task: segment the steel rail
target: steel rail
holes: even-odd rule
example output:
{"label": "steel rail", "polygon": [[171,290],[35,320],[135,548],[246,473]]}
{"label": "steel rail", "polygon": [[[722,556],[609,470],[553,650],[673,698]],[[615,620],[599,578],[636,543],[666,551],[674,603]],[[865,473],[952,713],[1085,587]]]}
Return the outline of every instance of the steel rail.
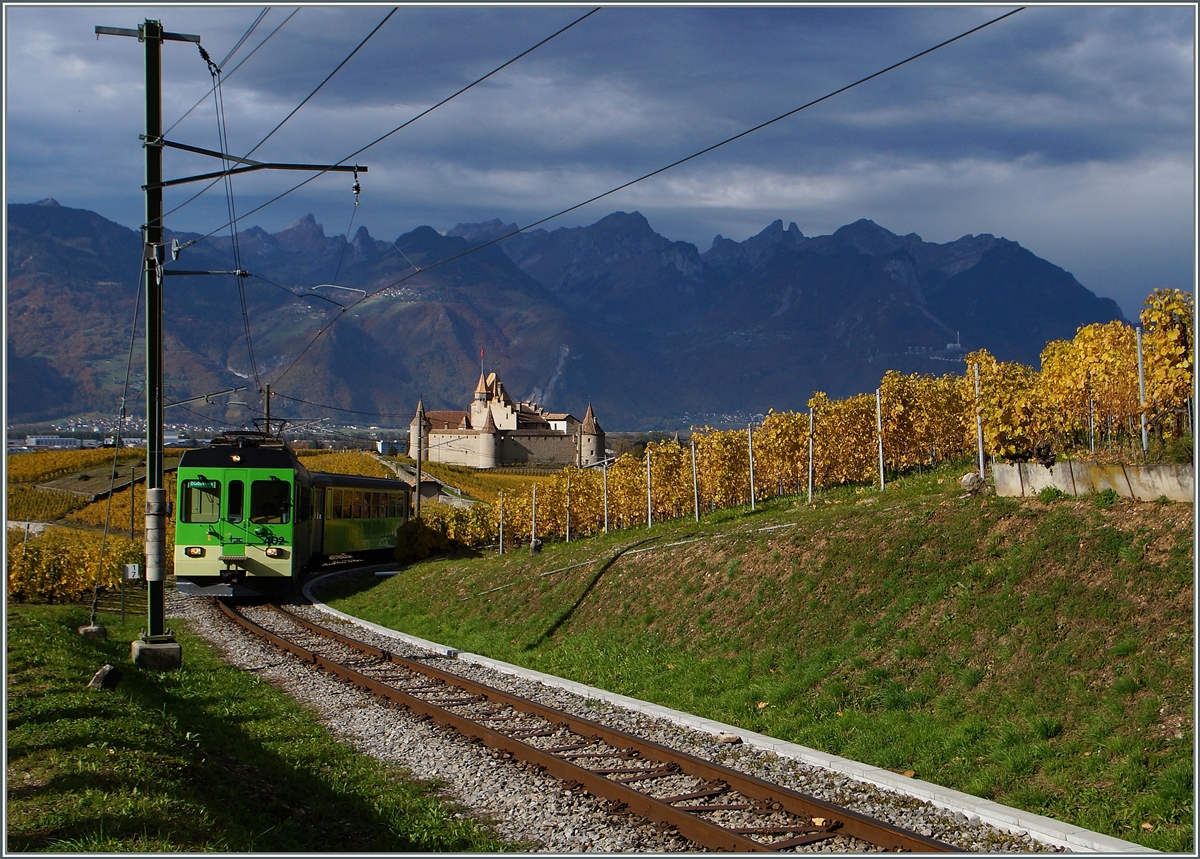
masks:
{"label": "steel rail", "polygon": [[[522,741],[520,737],[545,736],[545,731],[517,731],[506,734],[450,712],[435,704],[371,678],[263,629],[221,602],[224,612],[279,646],[366,690],[407,707],[465,735],[541,767],[562,780],[582,784],[589,792],[650,820],[675,828],[684,837],[712,849],[742,851],[777,851],[842,834],[890,850],[925,852],[958,852],[954,846],[646,740],[609,728],[599,723],[542,705],[365,643],[313,623],[279,606],[270,607],[311,633],[331,639],[376,658],[446,684],[457,697],[441,703],[447,706],[485,700],[563,727],[580,736],[609,744],[615,751],[602,757],[640,759],[647,767],[591,770],[570,761],[596,755],[589,752],[571,753],[592,743],[543,751]],[[823,819],[821,824],[790,824],[729,829],[695,816],[698,811],[749,810],[781,810],[808,820]],[[625,785],[669,774],[679,774],[698,779],[703,783],[689,793],[657,798]],[[732,792],[750,800],[750,809],[733,808],[747,803],[731,803],[682,806],[674,804]],[[748,835],[792,835],[771,843],[762,843]]]}

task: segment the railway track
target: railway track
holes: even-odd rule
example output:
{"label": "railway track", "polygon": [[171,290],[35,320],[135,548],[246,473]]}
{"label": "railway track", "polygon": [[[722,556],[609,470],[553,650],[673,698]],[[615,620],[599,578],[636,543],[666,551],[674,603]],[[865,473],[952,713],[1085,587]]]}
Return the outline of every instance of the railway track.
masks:
{"label": "railway track", "polygon": [[561,780],[570,789],[580,788],[605,801],[612,812],[631,813],[676,831],[701,848],[742,852],[789,851],[816,845],[845,850],[879,849],[892,851],[955,852],[954,846],[585,719],[392,653],[314,623],[274,604],[244,612],[223,601],[220,609],[240,626],[344,681],[512,758],[524,761]]}

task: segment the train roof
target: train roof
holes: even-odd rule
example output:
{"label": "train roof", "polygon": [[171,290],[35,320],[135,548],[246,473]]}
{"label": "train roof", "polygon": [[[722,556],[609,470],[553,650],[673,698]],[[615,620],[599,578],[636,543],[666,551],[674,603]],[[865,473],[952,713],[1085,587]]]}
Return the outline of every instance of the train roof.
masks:
{"label": "train roof", "polygon": [[183,468],[206,467],[283,468],[305,471],[291,449],[282,439],[261,432],[229,431],[214,437],[208,447],[188,450],[183,453],[180,464]]}
{"label": "train roof", "polygon": [[361,489],[369,489],[375,491],[392,491],[409,490],[410,486],[405,482],[398,479],[381,478],[342,474],[318,472],[310,472],[312,486],[331,488],[343,487]]}

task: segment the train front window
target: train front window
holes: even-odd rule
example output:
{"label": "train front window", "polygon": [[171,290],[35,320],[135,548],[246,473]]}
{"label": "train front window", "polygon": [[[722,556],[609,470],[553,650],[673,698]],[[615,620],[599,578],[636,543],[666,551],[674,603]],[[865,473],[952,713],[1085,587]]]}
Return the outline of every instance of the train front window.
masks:
{"label": "train front window", "polygon": [[273,480],[254,481],[251,486],[250,522],[257,524],[287,524],[290,520],[290,484],[282,480],[272,479]]}
{"label": "train front window", "polygon": [[219,521],[220,499],[220,483],[214,480],[197,479],[193,480],[185,480],[183,485],[180,521],[188,523],[213,524]]}
{"label": "train front window", "polygon": [[244,510],[244,485],[242,480],[232,480],[229,484],[229,489],[227,507],[228,513],[227,518],[230,523],[239,523],[243,520]]}

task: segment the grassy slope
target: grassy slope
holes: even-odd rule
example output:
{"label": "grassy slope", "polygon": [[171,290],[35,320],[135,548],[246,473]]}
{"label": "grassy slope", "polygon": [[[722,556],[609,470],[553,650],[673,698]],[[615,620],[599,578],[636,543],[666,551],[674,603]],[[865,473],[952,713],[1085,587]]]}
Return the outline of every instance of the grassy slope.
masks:
{"label": "grassy slope", "polygon": [[[84,640],[74,630],[87,622],[87,609],[76,606],[8,606],[7,818],[6,851],[166,852],[205,851],[338,852],[503,850],[505,845],[434,798],[434,786],[406,781],[397,768],[355,753],[331,737],[300,704],[253,675],[222,663],[201,640],[182,633],[183,670],[161,673],[141,671],[129,663],[129,644],[140,622],[136,617],[123,627],[108,618],[109,641]],[[125,675],[115,691],[102,692],[84,689],[93,672],[106,661],[119,666]]]}
{"label": "grassy slope", "polygon": [[[748,511],[718,511],[700,524],[683,520],[552,547],[535,559],[524,553],[422,564],[395,578],[346,583],[338,608],[415,634],[840,754],[1161,849],[1192,850],[1193,660],[1192,507],[1119,501],[1105,509],[1090,498],[1053,501],[960,497],[958,470],[944,469],[876,490],[847,488],[826,492],[815,509],[787,499]],[[588,559],[610,560],[619,549],[650,538],[654,550],[540,576]],[[663,544],[705,538],[670,548]]]}

